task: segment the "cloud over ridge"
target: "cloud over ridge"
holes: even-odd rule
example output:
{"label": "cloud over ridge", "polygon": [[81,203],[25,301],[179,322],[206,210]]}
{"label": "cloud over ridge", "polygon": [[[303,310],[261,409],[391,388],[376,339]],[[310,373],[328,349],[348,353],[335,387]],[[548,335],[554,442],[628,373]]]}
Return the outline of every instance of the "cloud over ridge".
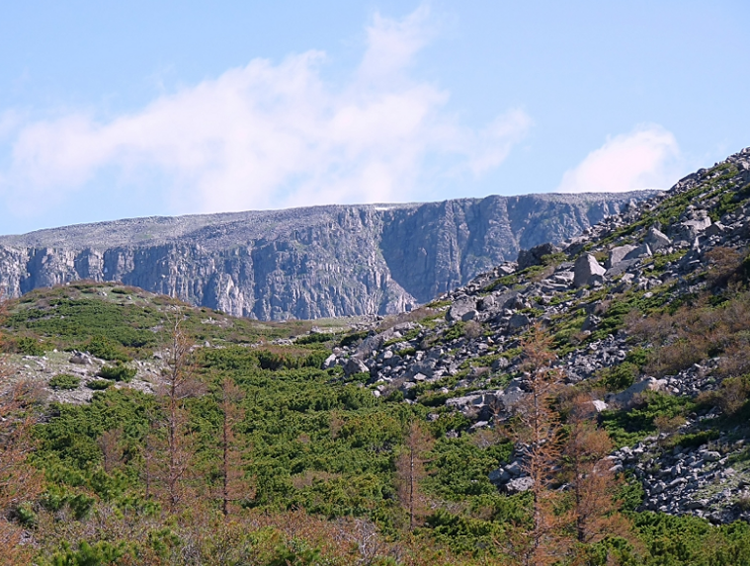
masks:
{"label": "cloud over ridge", "polygon": [[434,85],[411,78],[409,71],[415,56],[431,37],[429,9],[422,7],[399,21],[375,15],[366,30],[366,48],[359,66],[342,85],[331,85],[320,76],[327,55],[317,50],[291,55],[278,63],[256,58],[243,67],[231,69],[216,77],[159,97],[138,111],[101,121],[83,112],[17,124],[10,137],[11,151],[8,165],[0,174],[0,191],[18,213],[29,207],[55,206],[96,181],[103,171],[114,171],[119,184],[128,187],[156,170],[168,182],[166,198],[175,212],[210,212],[329,203],[406,201],[424,181],[427,160],[439,162],[447,155],[441,174],[481,175],[498,166],[530,128],[531,120],[522,110],[511,109],[480,130],[465,127],[445,108],[450,95]]}
{"label": "cloud over ridge", "polygon": [[645,189],[667,189],[677,176],[680,151],[674,135],[659,125],[647,124],[638,126],[631,132],[608,138],[601,147],[589,153],[578,166],[565,172],[557,191],[567,193],[590,192],[621,192]]}

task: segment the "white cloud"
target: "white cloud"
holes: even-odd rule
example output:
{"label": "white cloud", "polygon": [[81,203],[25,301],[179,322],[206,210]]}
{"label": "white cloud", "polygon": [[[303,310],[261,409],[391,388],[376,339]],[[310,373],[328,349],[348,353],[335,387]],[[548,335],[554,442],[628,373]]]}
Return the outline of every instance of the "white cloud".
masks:
{"label": "white cloud", "polygon": [[591,152],[577,167],[566,172],[557,190],[559,192],[621,192],[642,189],[664,189],[669,187],[676,177],[678,161],[680,154],[679,147],[673,134],[658,125],[638,126],[634,131],[608,139],[602,147]]}
{"label": "white cloud", "polygon": [[367,45],[361,63],[345,84],[335,87],[321,79],[320,66],[325,64],[325,54],[315,51],[290,56],[278,64],[262,59],[252,60],[247,66],[226,71],[219,77],[159,98],[140,111],[102,122],[83,112],[20,125],[13,139],[10,164],[0,179],[0,187],[16,210],[28,207],[38,210],[69,199],[72,194],[93,183],[103,171],[115,171],[121,185],[136,186],[154,172],[170,181],[169,196],[175,212],[209,212],[333,202],[383,202],[408,200],[419,185],[427,159],[445,154],[454,174],[456,158],[463,173],[478,175],[498,166],[530,127],[530,120],[521,110],[512,110],[478,131],[464,127],[445,109],[449,93],[408,76],[415,56],[431,37],[429,11],[424,6],[398,22],[376,14],[367,29]]}

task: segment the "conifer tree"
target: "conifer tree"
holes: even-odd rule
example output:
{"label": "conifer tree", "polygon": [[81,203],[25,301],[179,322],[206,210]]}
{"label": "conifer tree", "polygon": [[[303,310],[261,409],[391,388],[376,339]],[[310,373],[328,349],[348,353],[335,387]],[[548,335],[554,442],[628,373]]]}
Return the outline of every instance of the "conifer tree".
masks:
{"label": "conifer tree", "polygon": [[404,448],[396,460],[396,475],[399,499],[403,507],[409,513],[409,530],[412,531],[417,525],[426,503],[424,496],[420,488],[420,481],[426,476],[425,461],[425,454],[432,448],[433,440],[431,436],[418,421],[411,421],[407,431]]}
{"label": "conifer tree", "polygon": [[561,455],[561,426],[559,418],[552,405],[560,389],[560,373],[551,367],[555,357],[550,348],[551,339],[536,326],[522,343],[527,393],[517,408],[511,437],[522,456],[522,467],[531,480],[532,503],[530,529],[519,528],[510,533],[511,551],[518,563],[524,566],[542,566],[554,564],[566,553],[568,544],[564,536],[565,514],[556,511],[556,506],[560,499],[560,493],[552,489]]}
{"label": "conifer tree", "polygon": [[148,484],[163,497],[170,514],[175,513],[188,494],[188,480],[194,471],[195,442],[188,426],[188,414],[185,403],[188,398],[199,395],[202,391],[202,385],[194,376],[192,367],[191,350],[192,345],[182,328],[182,312],[177,308],[168,318],[170,330],[167,365],[157,394],[161,402],[163,415],[161,422],[155,423],[159,429],[151,438],[147,439],[145,461]]}
{"label": "conifer tree", "polygon": [[620,537],[634,541],[630,524],[620,512],[620,506],[616,499],[616,492],[620,484],[611,468],[611,461],[606,458],[613,449],[613,444],[605,430],[597,428],[594,418],[595,413],[590,396],[581,393],[572,399],[567,421],[567,438],[563,450],[565,464],[563,478],[569,485],[572,496],[572,528],[576,542],[586,545],[598,542],[607,537]]}

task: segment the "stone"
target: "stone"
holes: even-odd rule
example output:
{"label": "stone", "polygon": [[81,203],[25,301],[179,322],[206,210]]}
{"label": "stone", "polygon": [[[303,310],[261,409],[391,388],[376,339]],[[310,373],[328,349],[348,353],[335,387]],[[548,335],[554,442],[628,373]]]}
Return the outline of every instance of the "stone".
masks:
{"label": "stone", "polygon": [[670,246],[672,242],[666,235],[659,230],[654,227],[651,227],[644,241],[653,251],[661,250]]}
{"label": "stone", "polygon": [[601,282],[606,271],[598,262],[592,254],[583,254],[577,260],[574,267],[574,275],[573,286],[577,288],[593,284],[597,281]]}
{"label": "stone", "polygon": [[624,260],[640,259],[652,256],[652,252],[648,244],[643,244],[636,247],[627,254],[623,259]]}
{"label": "stone", "polygon": [[357,373],[369,373],[369,369],[365,363],[361,360],[357,358],[350,358],[344,366],[344,371],[347,376],[350,376]]}
{"label": "stone", "polygon": [[661,391],[665,389],[667,385],[666,380],[658,380],[652,377],[646,377],[646,378],[634,384],[624,391],[620,393],[608,396],[608,403],[616,405],[624,409],[629,409],[636,405],[639,401],[640,396],[647,391]]}
{"label": "stone", "polygon": [[323,364],[323,369],[328,369],[333,367],[337,365],[337,358],[335,354],[330,354],[326,359]]}
{"label": "stone", "polygon": [[456,301],[452,304],[446,313],[445,317],[448,322],[454,322],[462,320],[463,316],[473,310],[476,315],[476,302],[469,299],[464,299]]}
{"label": "stone", "polygon": [[610,268],[618,264],[626,258],[632,251],[637,249],[637,246],[631,245],[624,245],[622,246],[614,247],[610,252],[609,258],[607,264],[607,268]]}
{"label": "stone", "polygon": [[514,313],[511,317],[508,323],[508,327],[510,331],[515,331],[525,327],[529,325],[530,321],[529,317],[527,315],[520,313]]}
{"label": "stone", "polygon": [[508,481],[511,477],[509,473],[503,468],[499,468],[490,472],[488,476],[490,482],[496,485],[501,485]]}
{"label": "stone", "polygon": [[605,402],[601,400],[593,400],[591,401],[597,413],[604,411],[608,409],[608,404]]}
{"label": "stone", "polygon": [[475,319],[478,313],[477,310],[471,309],[463,314],[461,317],[461,321],[466,322]]}
{"label": "stone", "polygon": [[505,484],[505,489],[507,493],[511,495],[527,491],[533,487],[534,483],[534,479],[528,476],[512,479]]}
{"label": "stone", "polygon": [[93,365],[93,360],[89,354],[76,351],[75,350],[69,359],[69,363],[83,365]]}

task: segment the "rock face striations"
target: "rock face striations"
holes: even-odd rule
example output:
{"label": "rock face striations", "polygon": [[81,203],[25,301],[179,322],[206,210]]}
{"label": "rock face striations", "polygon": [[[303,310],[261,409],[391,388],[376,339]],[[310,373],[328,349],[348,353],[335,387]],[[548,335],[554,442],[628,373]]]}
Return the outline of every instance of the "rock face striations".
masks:
{"label": "rock face striations", "polygon": [[171,217],[153,217],[65,227],[0,238],[0,286],[9,297],[16,297],[35,288],[66,283],[73,280],[118,281],[240,316],[271,320],[401,312],[467,282],[480,273],[504,261],[515,259],[519,251],[547,241],[558,242],[576,235],[610,215],[616,214],[647,193],[619,194],[539,195],[452,200],[439,203],[316,207],[298,209]]}

